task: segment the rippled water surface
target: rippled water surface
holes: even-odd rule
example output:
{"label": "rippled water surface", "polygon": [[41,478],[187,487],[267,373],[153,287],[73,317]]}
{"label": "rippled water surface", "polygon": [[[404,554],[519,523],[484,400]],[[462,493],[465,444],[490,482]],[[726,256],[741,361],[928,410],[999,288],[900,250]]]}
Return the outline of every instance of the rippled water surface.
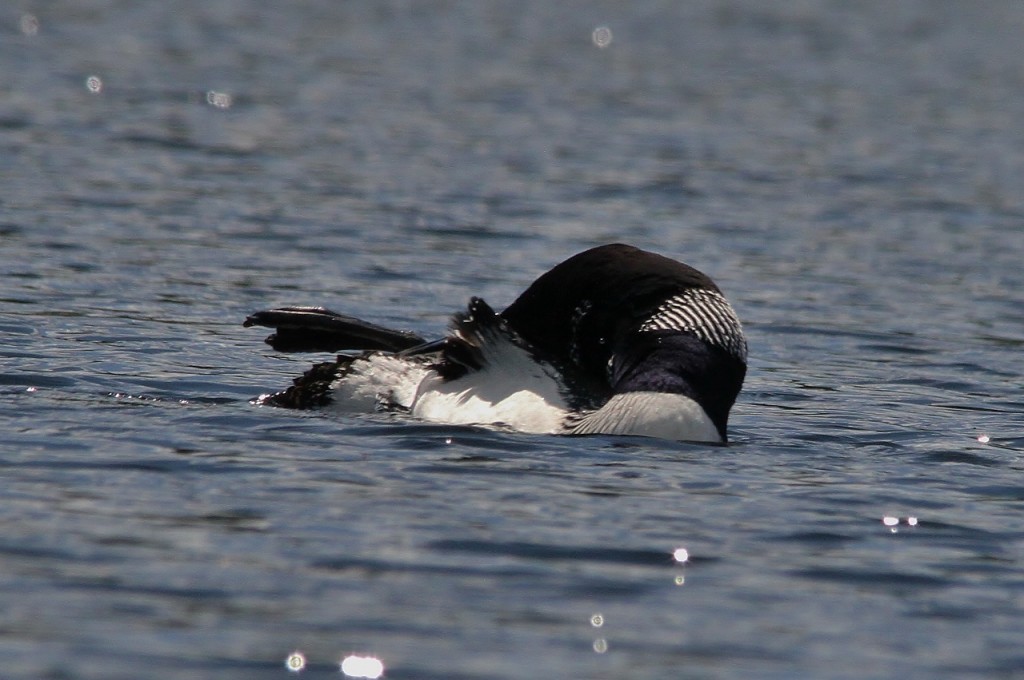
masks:
{"label": "rippled water surface", "polygon": [[[3,678],[260,678],[313,677],[375,676],[418,679],[1024,677],[1024,90],[1024,6],[1017,2],[516,2],[75,2],[17,3],[0,16],[0,669]],[[751,364],[726,448],[631,438],[561,438],[258,408],[248,398],[283,386],[317,357],[276,354],[240,322],[250,311],[285,304],[319,304],[431,335],[474,293],[501,308],[542,271],[586,246],[625,240],[687,261],[715,277],[747,324]]]}

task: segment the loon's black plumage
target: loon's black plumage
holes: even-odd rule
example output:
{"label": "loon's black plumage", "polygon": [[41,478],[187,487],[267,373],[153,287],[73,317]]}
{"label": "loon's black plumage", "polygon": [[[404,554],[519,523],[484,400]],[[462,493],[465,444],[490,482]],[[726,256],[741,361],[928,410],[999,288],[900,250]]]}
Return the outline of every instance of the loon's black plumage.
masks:
{"label": "loon's black plumage", "polygon": [[275,328],[276,332],[265,340],[276,350],[287,352],[316,351],[336,351],[354,348],[393,351],[403,350],[422,344],[425,340],[414,333],[385,328],[356,318],[331,311],[321,307],[285,307],[254,313],[245,319],[244,326],[260,325]]}
{"label": "loon's black plumage", "polygon": [[[746,343],[739,320],[715,283],[698,270],[666,257],[619,243],[593,248],[568,259],[540,277],[499,315],[480,298],[472,298],[466,312],[454,315],[450,334],[432,343],[413,333],[392,330],[318,307],[287,307],[255,313],[244,322],[276,329],[266,341],[280,351],[362,350],[313,367],[286,391],[260,398],[262,403],[297,408],[321,406],[341,400],[371,404],[376,409],[407,410],[422,418],[475,423],[474,417],[504,422],[518,429],[572,433],[600,432],[726,440],[728,415],[742,385],[746,369]],[[517,407],[530,413],[517,428]]]}

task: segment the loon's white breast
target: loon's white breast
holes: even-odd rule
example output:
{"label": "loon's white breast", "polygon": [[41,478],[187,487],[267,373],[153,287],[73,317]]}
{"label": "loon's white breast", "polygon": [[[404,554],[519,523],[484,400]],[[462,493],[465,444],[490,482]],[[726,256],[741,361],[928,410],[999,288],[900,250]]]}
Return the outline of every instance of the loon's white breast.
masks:
{"label": "loon's white breast", "polygon": [[458,424],[499,425],[525,432],[561,434],[626,434],[698,441],[725,441],[728,414],[741,387],[746,368],[746,341],[737,315],[711,279],[687,265],[625,245],[615,244],[582,252],[542,275],[500,315],[478,298],[473,298],[465,312],[453,316],[450,334],[431,343],[412,333],[392,330],[320,308],[281,308],[251,315],[244,325],[264,325],[277,330],[266,341],[282,351],[360,350],[314,366],[288,390],[262,398],[262,403],[299,408],[328,405],[341,411],[402,411],[422,420]]}

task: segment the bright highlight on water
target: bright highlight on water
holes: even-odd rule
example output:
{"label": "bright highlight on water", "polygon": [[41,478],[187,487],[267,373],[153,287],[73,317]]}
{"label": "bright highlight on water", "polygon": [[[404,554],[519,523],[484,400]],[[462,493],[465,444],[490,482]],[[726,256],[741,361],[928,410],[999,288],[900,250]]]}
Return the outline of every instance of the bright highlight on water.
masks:
{"label": "bright highlight on water", "polygon": [[384,665],[380,660],[374,657],[366,656],[351,655],[344,658],[341,663],[340,669],[346,676],[356,678],[365,678],[374,679],[382,676],[384,672]]}

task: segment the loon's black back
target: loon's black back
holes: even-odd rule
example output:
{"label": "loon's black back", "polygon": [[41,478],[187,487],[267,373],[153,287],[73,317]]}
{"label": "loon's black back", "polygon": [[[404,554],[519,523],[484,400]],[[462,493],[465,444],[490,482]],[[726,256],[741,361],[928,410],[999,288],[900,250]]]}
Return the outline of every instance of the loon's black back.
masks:
{"label": "loon's black back", "polygon": [[[738,394],[746,372],[746,344],[738,322],[717,286],[708,276],[684,263],[624,244],[610,244],[590,249],[571,257],[538,278],[502,315],[511,328],[562,370],[570,383],[575,377],[600,399],[617,392],[652,390],[686,394],[705,406],[724,437],[728,414]],[[678,310],[665,308],[679,300]],[[633,373],[630,366],[642,367]]]}

